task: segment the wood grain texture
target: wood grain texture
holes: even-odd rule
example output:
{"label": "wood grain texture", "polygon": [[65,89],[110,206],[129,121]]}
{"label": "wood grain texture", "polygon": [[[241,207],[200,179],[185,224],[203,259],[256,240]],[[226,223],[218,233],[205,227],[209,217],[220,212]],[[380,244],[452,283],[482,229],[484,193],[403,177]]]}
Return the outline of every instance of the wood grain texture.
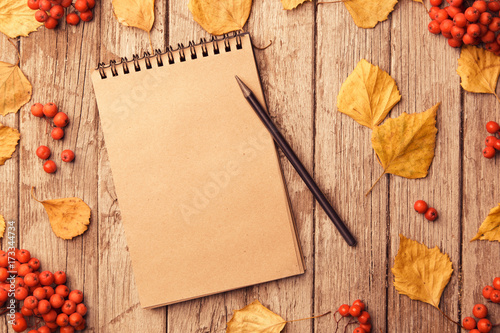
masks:
{"label": "wood grain texture", "polygon": [[[494,96],[468,93],[461,90],[456,70],[459,51],[449,47],[443,37],[431,35],[427,30],[428,16],[421,4],[413,1],[400,1],[387,21],[380,23],[373,29],[361,29],[356,26],[343,4],[316,4],[309,1],[292,11],[284,11],[279,0],[255,1],[245,30],[252,34],[254,44],[261,47],[273,42],[266,50],[255,52],[269,109],[273,119],[358,240],[357,248],[348,247],[286,159],[281,159],[308,271],[304,275],[151,310],[145,310],[140,307],[105,144],[89,74],[99,63],[152,50],[147,33],[138,29],[122,26],[115,19],[110,1],[97,1],[93,21],[73,27],[64,24],[52,31],[44,29],[20,40],[21,68],[33,85],[33,99],[17,113],[0,118],[0,123],[21,129],[21,140],[15,155],[0,168],[0,213],[7,220],[17,220],[19,245],[28,249],[42,261],[43,269],[66,270],[70,287],[83,289],[89,310],[87,332],[222,333],[233,312],[256,299],[286,319],[296,319],[337,309],[339,305],[360,298],[366,302],[373,320],[373,332],[460,332],[458,327],[446,321],[436,309],[398,294],[393,285],[392,265],[399,246],[399,233],[449,254],[455,271],[441,301],[441,309],[456,320],[471,315],[473,304],[483,301],[480,290],[499,274],[496,263],[500,260],[499,242],[469,242],[492,207],[499,203],[498,159],[486,160],[481,154],[487,132],[484,127],[488,120],[500,121],[500,107]],[[393,75],[403,98],[388,115],[394,118],[403,113],[421,112],[440,102],[436,155],[427,178],[413,181],[390,175],[383,177],[368,197],[363,196],[382,171],[371,146],[371,131],[336,110],[336,100],[341,84],[363,57]],[[40,200],[77,195],[92,208],[91,224],[86,234],[66,242],[54,235],[42,206],[31,199],[28,191],[33,185]],[[186,0],[156,1],[156,21],[150,36],[153,47],[160,49],[208,36],[189,14]],[[64,140],[54,142],[46,131],[46,122],[29,115],[32,102],[54,102],[71,117]],[[331,315],[320,319],[287,324],[283,332],[334,332],[335,318]],[[49,145],[59,169],[53,176],[45,173],[34,151],[41,144]],[[413,202],[422,198],[439,211],[439,219],[431,224],[413,210]],[[15,49],[2,36],[0,61],[16,63]],[[73,149],[77,155],[74,163],[64,164],[59,155],[63,149]],[[0,321],[0,333],[13,331],[3,317]],[[490,310],[499,323],[500,310],[492,305]]]}
{"label": "wood grain texture", "polygon": [[[372,194],[364,196],[382,172],[371,146],[371,130],[358,124],[351,118],[337,111],[337,96],[342,83],[354,69],[360,60],[365,59],[385,70],[390,72],[390,20],[379,24],[374,29],[364,30],[356,26],[344,5],[318,5],[317,23],[316,102],[315,176],[338,212],[359,242],[354,248],[347,245],[319,205],[316,205],[315,248],[315,312],[321,312],[325,309],[336,309],[343,303],[351,304],[355,299],[361,299],[366,303],[373,319],[373,332],[386,329],[386,282],[387,260],[386,245],[388,197],[387,179],[383,178],[374,188]],[[334,317],[317,320],[315,332],[324,332],[335,327]],[[347,320],[340,322],[339,332],[343,330]],[[352,331],[357,326],[352,326],[346,331]]]}
{"label": "wood grain texture", "polygon": [[461,302],[462,317],[471,316],[473,307],[477,303],[487,304],[491,319],[494,324],[500,323],[500,306],[487,302],[482,295],[482,288],[487,285],[492,285],[493,278],[500,276],[500,270],[496,264],[491,264],[500,262],[500,246],[498,242],[479,241],[469,242],[477,233],[479,227],[491,209],[500,203],[500,196],[498,192],[500,181],[498,177],[500,166],[499,156],[490,160],[483,157],[481,152],[484,147],[486,136],[490,135],[485,128],[485,124],[491,120],[500,122],[500,105],[494,96],[489,94],[474,94],[463,91],[463,139],[463,186],[462,239],[463,243],[462,256],[462,279]]}
{"label": "wood grain texture", "polygon": [[[391,268],[399,247],[399,234],[421,242],[430,247],[438,246],[442,252],[449,254],[455,271],[449,284],[442,296],[441,309],[452,318],[458,319],[460,253],[461,249],[460,232],[461,180],[458,176],[461,172],[460,152],[461,132],[461,105],[459,81],[455,71],[458,51],[448,46],[446,40],[441,36],[432,35],[426,31],[429,19],[422,4],[411,1],[399,3],[391,18],[391,73],[396,80],[403,98],[391,113],[392,118],[404,112],[409,113],[423,112],[439,102],[443,103],[437,113],[437,136],[435,156],[426,178],[413,180],[390,175],[390,200],[389,204],[390,224],[389,263]],[[440,332],[457,332],[457,326],[449,322],[434,308],[424,303],[412,301],[407,297],[398,295],[393,286],[394,277],[390,272],[389,279],[388,318],[402,317],[407,320],[388,320],[388,332],[408,332],[417,327],[423,332],[435,332],[438,326]],[[431,224],[421,215],[416,213],[413,207],[414,201],[422,199],[438,210],[439,218]]]}

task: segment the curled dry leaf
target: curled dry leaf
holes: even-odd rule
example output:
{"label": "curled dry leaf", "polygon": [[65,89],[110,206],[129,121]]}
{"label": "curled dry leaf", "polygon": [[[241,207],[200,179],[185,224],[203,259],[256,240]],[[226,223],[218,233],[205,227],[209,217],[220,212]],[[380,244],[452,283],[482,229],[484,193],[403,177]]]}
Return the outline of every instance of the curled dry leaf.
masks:
{"label": "curled dry leaf", "polygon": [[388,73],[373,65],[363,58],[342,85],[337,100],[337,106],[339,111],[351,117],[360,124],[372,129],[383,121],[391,109],[400,101],[401,97],[395,81]]}
{"label": "curled dry leaf", "polygon": [[226,333],[256,333],[260,332],[264,333],[278,333],[282,331],[286,324],[286,321],[280,316],[271,311],[265,307],[257,300],[243,308],[235,311],[232,318],[227,324]]}
{"label": "curled dry leaf", "polygon": [[188,6],[196,22],[200,24],[208,33],[215,35],[220,35],[234,31],[242,30],[249,16],[252,5],[252,0],[189,0]]}
{"label": "curled dry leaf", "polygon": [[477,235],[470,241],[481,240],[496,241],[500,242],[500,203],[499,205],[491,209],[488,216],[483,222],[479,229]]}
{"label": "curled dry leaf", "polygon": [[4,116],[10,113],[15,113],[25,104],[31,99],[32,87],[30,83],[17,65],[9,64],[10,63],[0,62],[0,115]]}
{"label": "curled dry leaf", "polygon": [[358,27],[365,28],[371,28],[375,27],[378,22],[385,21],[390,13],[394,10],[394,6],[397,4],[398,0],[347,0],[343,1],[345,5],[352,17],[355,23]]}
{"label": "curled dry leaf", "polygon": [[464,46],[462,48],[460,57],[458,60],[458,65],[457,72],[461,78],[461,86],[467,91],[477,93],[487,93],[494,94],[500,102],[500,100],[496,93],[496,89],[498,78],[500,74],[500,58],[487,50],[473,46]]}
{"label": "curled dry leaf", "polygon": [[440,298],[444,289],[449,282],[453,271],[452,264],[448,255],[441,252],[437,247],[430,249],[424,245],[400,235],[400,245],[392,270],[394,277],[394,286],[399,293],[407,296],[414,300],[418,300],[430,304],[439,309]]}
{"label": "curled dry leaf", "polygon": [[113,0],[112,3],[115,16],[120,23],[126,26],[136,27],[145,31],[149,32],[152,28],[155,19],[154,10],[154,4],[155,0]]}
{"label": "curled dry leaf", "polygon": [[395,119],[388,119],[385,123],[380,126],[375,127],[372,133],[372,146],[375,151],[384,170],[382,175],[388,173],[411,179],[426,177],[433,158],[436,141],[437,128],[436,127],[436,113],[440,103],[438,103],[427,111],[409,115],[405,113]]}
{"label": "curled dry leaf", "polygon": [[1,214],[0,217],[0,238],[3,238],[6,226],[5,220],[3,216]]}
{"label": "curled dry leaf", "polygon": [[20,138],[20,134],[18,130],[7,126],[0,125],[0,165],[4,165],[6,160],[10,159],[15,150],[17,145]]}
{"label": "curled dry leaf", "polygon": [[33,199],[39,202],[44,206],[49,218],[53,232],[59,237],[63,239],[71,239],[84,233],[88,228],[90,222],[91,210],[89,206],[82,200],[75,197],[41,201],[34,196],[34,189],[32,186],[31,193]]}
{"label": "curled dry leaf", "polygon": [[31,9],[27,6],[25,1],[15,0],[2,0],[0,3],[0,31],[10,38],[15,38],[21,36],[28,36],[28,34],[38,29],[43,23],[37,22],[34,16],[35,11]]}
{"label": "curled dry leaf", "polygon": [[313,1],[311,0],[281,0],[282,5],[285,10],[291,10],[295,8],[301,4],[307,1]]}

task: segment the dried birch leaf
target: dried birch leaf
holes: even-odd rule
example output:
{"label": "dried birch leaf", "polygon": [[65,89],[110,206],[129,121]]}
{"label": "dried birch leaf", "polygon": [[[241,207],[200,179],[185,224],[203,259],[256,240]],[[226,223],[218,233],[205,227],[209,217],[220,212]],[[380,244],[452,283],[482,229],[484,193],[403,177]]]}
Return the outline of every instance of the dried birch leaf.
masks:
{"label": "dried birch leaf", "polygon": [[196,22],[200,24],[208,33],[215,35],[221,35],[229,32],[241,30],[245,24],[249,16],[252,4],[252,0],[189,0],[188,7]]}
{"label": "dried birch leaf", "polygon": [[375,183],[382,177],[382,175],[388,173],[411,179],[426,177],[430,166],[433,159],[437,132],[436,123],[436,112],[440,104],[440,102],[427,111],[409,115],[405,113],[395,119],[388,119],[381,126],[377,126],[373,129],[371,141],[374,149],[384,170],[383,173]]}
{"label": "dried birch leaf", "polygon": [[0,165],[4,165],[6,160],[10,159],[15,151],[17,145],[20,138],[20,134],[18,130],[7,126],[0,125]]}
{"label": "dried birch leaf", "polygon": [[398,0],[348,0],[343,2],[346,7],[351,15],[353,19],[355,24],[359,27],[364,28],[371,28],[375,27],[378,22],[385,21],[393,10],[395,5],[397,4]]}
{"label": "dried birch leaf", "polygon": [[243,308],[235,311],[232,318],[227,324],[226,333],[278,333],[282,331],[286,324],[286,321],[280,316],[274,313],[265,307],[257,300]]}
{"label": "dried birch leaf", "polygon": [[26,6],[26,1],[16,0],[2,0],[0,3],[0,31],[10,38],[16,38],[20,36],[26,36],[30,33],[37,30],[43,23],[37,22],[34,15],[35,11]]}
{"label": "dried birch leaf", "polygon": [[31,99],[32,87],[30,83],[17,65],[9,64],[10,63],[0,62],[0,115],[4,116],[10,113],[15,113],[25,104]]}
{"label": "dried birch leaf", "polygon": [[373,65],[363,58],[342,85],[337,100],[337,106],[339,111],[349,116],[362,125],[372,129],[383,121],[391,109],[400,101],[401,97],[395,81],[388,73]]}
{"label": "dried birch leaf", "polygon": [[477,235],[470,241],[481,240],[496,241],[500,242],[500,203],[499,205],[491,209],[487,217],[483,222],[479,229]]}
{"label": "dried birch leaf", "polygon": [[458,65],[457,72],[461,78],[461,86],[467,91],[477,93],[487,93],[494,94],[499,99],[496,93],[496,89],[498,78],[500,74],[500,58],[491,52],[484,49],[473,46],[464,46],[462,48],[460,57],[458,60]]}
{"label": "dried birch leaf", "polygon": [[311,0],[281,0],[282,5],[285,10],[291,10],[297,7],[301,4],[307,1],[313,1]]}
{"label": "dried birch leaf", "polygon": [[155,19],[154,10],[154,0],[113,0],[112,3],[115,15],[119,23],[120,23],[126,26],[130,26],[138,28],[148,32],[151,30]]}
{"label": "dried birch leaf", "polygon": [[394,266],[392,269],[394,276],[394,286],[399,293],[407,296],[414,300],[418,300],[430,304],[439,309],[440,298],[444,289],[449,282],[453,271],[451,262],[448,255],[441,252],[437,247],[430,249],[424,245],[400,235],[400,245],[399,250],[395,258]]}
{"label": "dried birch leaf", "polygon": [[33,195],[34,188],[32,187],[31,193],[33,198],[44,206],[47,213],[54,233],[59,237],[63,239],[71,239],[84,233],[88,228],[90,222],[91,210],[89,206],[82,200],[76,197],[40,201]]}

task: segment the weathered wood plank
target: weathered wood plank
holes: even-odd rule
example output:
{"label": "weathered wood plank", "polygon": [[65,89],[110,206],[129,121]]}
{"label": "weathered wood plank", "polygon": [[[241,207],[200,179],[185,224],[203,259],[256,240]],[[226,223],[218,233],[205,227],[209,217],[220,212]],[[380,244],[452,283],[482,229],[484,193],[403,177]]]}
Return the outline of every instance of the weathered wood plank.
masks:
{"label": "weathered wood plank", "polygon": [[[438,130],[435,156],[426,179],[412,180],[390,175],[390,201],[389,205],[390,223],[390,267],[392,267],[399,247],[399,234],[421,242],[430,247],[438,246],[443,252],[449,254],[455,270],[449,285],[444,292],[441,303],[441,309],[453,318],[458,318],[458,274],[460,262],[460,193],[461,189],[460,147],[461,107],[459,82],[455,71],[458,51],[448,46],[445,37],[430,34],[427,30],[429,18],[421,4],[412,1],[400,2],[392,15],[391,50],[391,73],[397,82],[403,98],[392,112],[392,117],[399,116],[402,112],[412,113],[424,111],[439,102],[443,102],[437,114],[437,124]],[[457,332],[457,327],[449,322],[433,307],[398,294],[393,285],[393,275],[389,272],[388,332],[409,332],[416,329],[423,332]],[[438,210],[439,218],[434,222],[429,222],[421,215],[415,212],[413,206],[417,199],[422,199]]]}
{"label": "weathered wood plank", "polygon": [[[279,1],[254,2],[251,15],[245,31],[252,33],[254,43],[260,46],[267,45],[269,40],[273,40],[273,45],[264,51],[255,51],[269,108],[272,116],[294,148],[306,166],[312,169],[313,121],[313,100],[310,92],[313,85],[313,37],[314,9],[311,3],[299,10],[291,12],[284,11]],[[312,198],[302,181],[285,159],[282,159],[285,177],[288,186],[306,260],[307,271],[305,275],[257,286],[170,306],[168,312],[168,332],[219,332],[225,330],[226,323],[232,315],[232,311],[240,308],[257,298],[264,304],[284,317],[290,319],[310,316],[312,309],[313,263],[312,256]],[[173,44],[207,36],[200,26],[195,23],[184,1],[170,1],[170,16],[169,41]],[[307,321],[295,323],[286,328],[285,332],[305,332],[311,329],[312,323]]]}
{"label": "weathered wood plank", "polygon": [[[24,139],[22,135],[13,157],[6,161],[4,165],[0,166],[0,213],[4,218],[9,227],[8,221],[15,221],[16,237],[18,241],[19,211],[19,153]],[[18,57],[15,48],[11,45],[6,37],[3,34],[0,38],[0,50],[2,50],[0,61],[16,64]],[[10,114],[4,117],[0,116],[0,123],[4,125],[19,129],[19,125],[20,113],[24,112],[29,109],[30,102],[16,114]],[[2,316],[0,323],[0,332],[7,332],[9,328],[12,332],[6,316]],[[5,250],[10,246],[8,243],[8,229],[6,228],[2,242],[2,249]],[[14,39],[15,45],[19,45]],[[19,65],[23,69],[23,63]],[[32,79],[28,76],[28,80]]]}
{"label": "weathered wood plank", "polygon": [[491,286],[494,278],[500,276],[500,271],[495,263],[500,262],[500,244],[496,242],[481,241],[469,242],[478,232],[479,227],[491,209],[500,203],[500,195],[498,191],[500,184],[498,177],[500,164],[498,153],[494,159],[488,160],[482,156],[486,136],[490,135],[485,128],[486,123],[491,120],[500,122],[500,105],[493,95],[468,93],[463,91],[464,108],[463,157],[463,182],[462,239],[463,243],[462,256],[462,281],[461,302],[462,318],[472,315],[473,306],[478,303],[487,304],[490,314],[490,320],[495,324],[500,323],[500,306],[487,302],[482,295],[482,288],[487,285]]}
{"label": "weathered wood plank", "polygon": [[[369,196],[365,197],[366,192],[380,175],[381,171],[371,147],[371,130],[358,124],[351,118],[337,111],[337,96],[343,82],[362,58],[390,72],[390,20],[379,24],[373,29],[367,30],[356,27],[344,4],[327,4],[318,6],[317,20],[316,71],[316,131],[315,176],[336,210],[357,239],[358,245],[353,248],[348,246],[319,205],[316,205],[315,240],[315,308],[317,313],[330,309],[335,310],[343,303],[351,304],[357,299],[361,299],[366,303],[373,320],[373,332],[386,331],[386,281],[387,259],[386,247],[388,191],[386,177],[380,181]],[[334,316],[317,320],[315,332],[325,332],[335,327]],[[344,319],[340,324],[340,332],[348,321]],[[357,326],[353,326],[347,330],[352,331]]]}
{"label": "weathered wood plank", "polygon": [[[120,215],[119,206],[114,187],[113,180],[101,127],[99,130],[99,214],[99,242],[98,253],[100,266],[99,275],[99,317],[98,332],[166,332],[166,307],[153,310],[144,310],[140,306],[129,254]],[[111,2],[102,2],[101,25],[106,28],[101,29],[101,46],[99,54],[99,60],[105,62],[113,59],[119,61],[121,56],[132,60],[133,53],[151,52],[148,34],[140,29],[120,25],[113,15]],[[165,49],[166,17],[166,2],[156,2],[155,12],[156,18],[154,26],[151,32],[151,40],[154,48]]]}

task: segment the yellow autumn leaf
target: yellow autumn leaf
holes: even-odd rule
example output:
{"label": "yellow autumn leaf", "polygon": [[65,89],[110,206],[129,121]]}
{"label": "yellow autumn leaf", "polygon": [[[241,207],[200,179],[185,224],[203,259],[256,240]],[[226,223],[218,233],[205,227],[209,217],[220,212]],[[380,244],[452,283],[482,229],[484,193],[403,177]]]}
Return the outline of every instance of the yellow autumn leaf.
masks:
{"label": "yellow autumn leaf", "polygon": [[467,91],[477,93],[487,93],[494,94],[499,99],[496,93],[496,89],[498,78],[500,74],[500,57],[495,55],[491,52],[484,49],[473,46],[464,46],[462,48],[460,57],[458,60],[458,65],[457,72],[461,78],[461,86]]}
{"label": "yellow autumn leaf", "polygon": [[15,150],[19,140],[20,140],[20,134],[18,130],[7,126],[0,125],[0,165],[4,165],[6,160],[10,159]]}
{"label": "yellow autumn leaf", "polygon": [[9,113],[15,113],[25,104],[31,99],[32,87],[30,83],[17,65],[15,65],[0,61],[0,115],[4,116]]}
{"label": "yellow autumn leaf", "polygon": [[359,27],[364,28],[373,28],[379,22],[385,21],[393,10],[395,5],[397,4],[398,0],[345,0],[344,4],[351,15],[353,19],[355,24]]}
{"label": "yellow autumn leaf", "polygon": [[483,222],[479,229],[477,234],[471,241],[479,240],[483,240],[496,241],[500,242],[500,203],[499,205],[491,209],[487,217]]}
{"label": "yellow autumn leaf", "polygon": [[87,229],[90,222],[91,210],[89,206],[82,200],[76,197],[39,201],[33,194],[34,189],[32,186],[31,193],[32,197],[43,205],[47,213],[54,233],[59,237],[63,239],[71,239],[84,233]]}
{"label": "yellow autumn leaf", "polygon": [[383,121],[391,109],[400,101],[401,97],[395,81],[388,73],[373,65],[363,58],[342,85],[337,100],[337,107],[339,111],[351,117],[360,124],[373,129],[377,125]]}
{"label": "yellow autumn leaf", "polygon": [[5,220],[1,214],[0,216],[0,238],[3,238],[6,226]]}
{"label": "yellow autumn leaf", "polygon": [[30,33],[37,30],[43,23],[38,22],[35,18],[35,11],[31,9],[27,6],[26,1],[16,0],[0,0],[0,31],[10,38],[15,38],[21,36],[26,36]]}
{"label": "yellow autumn leaf", "polygon": [[188,7],[193,15],[195,21],[201,25],[206,31],[213,35],[220,35],[234,31],[242,30],[249,16],[252,5],[252,0],[189,0]]}
{"label": "yellow autumn leaf", "polygon": [[227,324],[226,333],[278,333],[282,331],[286,324],[286,321],[280,316],[274,313],[265,307],[257,300],[243,308],[235,311],[232,318]]}
{"label": "yellow autumn leaf", "polygon": [[449,282],[453,272],[452,263],[448,255],[441,252],[437,247],[430,249],[424,245],[400,235],[400,245],[397,253],[392,271],[394,275],[394,286],[399,293],[407,296],[414,300],[418,300],[430,304],[435,307],[439,308],[440,299],[443,291]]}
{"label": "yellow autumn leaf", "polygon": [[154,10],[154,6],[155,0],[112,0],[113,10],[118,22],[126,26],[136,27],[145,31],[149,32],[152,28],[155,19]]}
{"label": "yellow autumn leaf", "polygon": [[423,113],[409,114],[404,113],[396,119],[389,119],[380,126],[376,126],[373,130],[371,139],[373,148],[375,151],[384,170],[381,176],[377,180],[374,185],[377,183],[384,174],[388,173],[411,179],[426,177],[434,155],[435,144],[437,131],[436,124],[436,112],[440,104],[439,103]]}
{"label": "yellow autumn leaf", "polygon": [[307,1],[313,1],[311,0],[281,0],[282,5],[285,10],[291,10],[295,8],[301,4]]}

